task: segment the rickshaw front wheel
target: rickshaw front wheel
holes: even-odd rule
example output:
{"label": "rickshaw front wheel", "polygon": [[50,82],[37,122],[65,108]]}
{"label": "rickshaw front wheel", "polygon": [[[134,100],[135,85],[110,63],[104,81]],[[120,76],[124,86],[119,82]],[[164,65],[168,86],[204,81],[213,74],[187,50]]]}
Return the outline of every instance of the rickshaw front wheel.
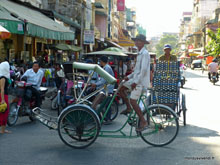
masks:
{"label": "rickshaw front wheel", "polygon": [[100,130],[100,121],[95,111],[90,108],[89,106],[79,104],[77,105],[73,105],[66,108],[61,114],[58,120],[58,132],[59,136],[64,143],[69,146],[73,148],[81,149],[90,146],[96,140]]}
{"label": "rickshaw front wheel", "polygon": [[[148,109],[143,112],[145,120],[146,120],[148,124],[148,128],[142,132],[138,132],[138,133],[145,142],[153,146],[159,147],[167,145],[173,141],[176,137],[178,133],[179,129],[179,123],[178,118],[174,111],[172,110],[167,106],[159,104],[155,104],[148,107]],[[138,120],[138,126],[140,126],[140,120]]]}

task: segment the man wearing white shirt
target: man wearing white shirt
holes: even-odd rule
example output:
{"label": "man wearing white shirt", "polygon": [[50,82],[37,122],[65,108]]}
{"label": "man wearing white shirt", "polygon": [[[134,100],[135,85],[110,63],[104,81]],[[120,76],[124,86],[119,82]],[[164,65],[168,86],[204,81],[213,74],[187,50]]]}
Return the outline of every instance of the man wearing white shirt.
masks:
{"label": "man wearing white shirt", "polygon": [[34,62],[33,65],[32,69],[28,69],[24,74],[21,79],[25,78],[26,80],[27,78],[27,83],[33,84],[32,85],[31,87],[27,87],[32,91],[32,93],[36,98],[36,102],[35,106],[38,107],[40,107],[41,103],[41,101],[39,89],[41,85],[42,79],[44,75],[44,72],[41,70],[38,62]]}
{"label": "man wearing white shirt", "polygon": [[127,71],[127,66],[128,65],[124,64],[122,60],[119,60],[119,66],[116,67],[115,71],[119,73],[117,74],[121,77],[125,76]]}
{"label": "man wearing white shirt", "polygon": [[[124,84],[120,90],[120,94],[127,106],[126,110],[120,113],[126,115],[131,112],[132,108],[131,109],[131,105],[137,114],[140,120],[140,127],[135,130],[139,131],[143,131],[147,126],[148,125],[138,104],[137,105],[137,101],[141,95],[144,88],[146,89],[146,88],[150,87],[150,56],[147,50],[144,45],[150,43],[147,41],[145,36],[140,34],[140,35],[135,36],[137,37],[132,40],[134,40],[139,52],[138,53],[137,60],[133,73],[129,75],[125,79],[126,82]],[[126,91],[127,89],[131,89],[130,104],[125,91]]]}

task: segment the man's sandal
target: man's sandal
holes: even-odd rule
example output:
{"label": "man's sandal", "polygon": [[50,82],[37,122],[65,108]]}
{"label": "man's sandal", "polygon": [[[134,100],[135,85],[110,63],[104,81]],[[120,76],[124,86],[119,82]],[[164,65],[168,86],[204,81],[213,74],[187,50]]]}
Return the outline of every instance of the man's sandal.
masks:
{"label": "man's sandal", "polygon": [[120,114],[125,115],[129,115],[127,114],[131,113],[131,111],[125,110],[120,113]]}

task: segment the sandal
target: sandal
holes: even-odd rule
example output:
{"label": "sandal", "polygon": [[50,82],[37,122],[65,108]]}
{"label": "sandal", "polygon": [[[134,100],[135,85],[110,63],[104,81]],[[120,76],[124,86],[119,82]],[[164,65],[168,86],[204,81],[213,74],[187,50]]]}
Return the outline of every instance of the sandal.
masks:
{"label": "sandal", "polygon": [[131,110],[125,110],[120,113],[121,114],[126,115],[127,116],[130,112],[131,114]]}
{"label": "sandal", "polygon": [[149,128],[149,125],[148,124],[142,127],[136,128],[137,133],[138,132],[141,132]]}

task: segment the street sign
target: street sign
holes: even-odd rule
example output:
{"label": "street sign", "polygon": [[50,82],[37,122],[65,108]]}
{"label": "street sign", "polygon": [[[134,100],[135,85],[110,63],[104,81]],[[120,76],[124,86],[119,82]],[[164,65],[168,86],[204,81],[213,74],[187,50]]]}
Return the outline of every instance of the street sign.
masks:
{"label": "street sign", "polygon": [[87,45],[94,44],[95,40],[94,35],[94,30],[84,30],[84,44]]}

